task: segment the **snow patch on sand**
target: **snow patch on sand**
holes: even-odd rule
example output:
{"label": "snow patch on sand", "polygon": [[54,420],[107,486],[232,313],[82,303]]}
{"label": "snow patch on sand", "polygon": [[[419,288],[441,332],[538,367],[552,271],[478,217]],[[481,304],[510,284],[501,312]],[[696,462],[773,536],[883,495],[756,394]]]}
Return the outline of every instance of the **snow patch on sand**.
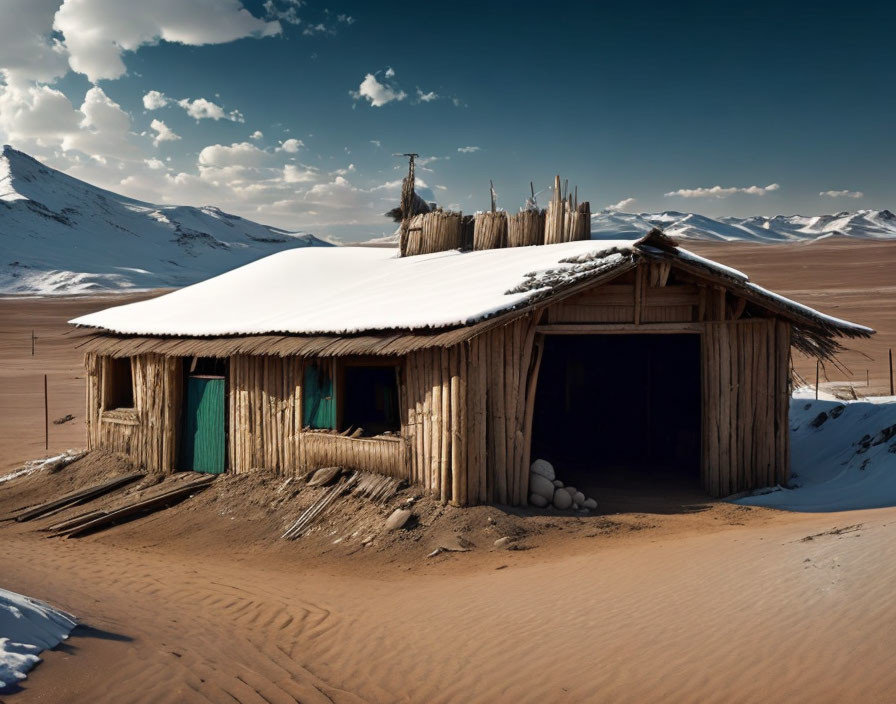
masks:
{"label": "snow patch on sand", "polygon": [[884,397],[854,401],[815,399],[813,390],[797,390],[791,401],[791,429],[792,475],[788,487],[777,487],[739,500],[734,503],[806,512],[827,512],[896,506],[896,397]]}
{"label": "snow patch on sand", "polygon": [[39,653],[46,649],[53,648],[66,638],[77,623],[73,617],[43,602],[0,588],[0,691],[26,678],[26,673],[40,661]]}

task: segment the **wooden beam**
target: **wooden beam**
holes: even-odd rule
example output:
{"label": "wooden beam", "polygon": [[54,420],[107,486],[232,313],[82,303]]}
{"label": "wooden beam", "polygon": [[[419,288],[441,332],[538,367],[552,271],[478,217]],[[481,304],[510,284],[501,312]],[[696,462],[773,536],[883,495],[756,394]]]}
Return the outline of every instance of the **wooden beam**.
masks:
{"label": "wooden beam", "polygon": [[635,281],[633,295],[634,317],[634,325],[639,325],[641,317],[642,295],[644,272],[644,266],[639,266],[635,272]]}
{"label": "wooden beam", "polygon": [[646,323],[642,324],[620,323],[611,323],[607,324],[545,324],[537,326],[535,332],[541,334],[604,334],[655,333],[668,334],[681,333],[698,334],[702,332],[704,325],[697,323]]}

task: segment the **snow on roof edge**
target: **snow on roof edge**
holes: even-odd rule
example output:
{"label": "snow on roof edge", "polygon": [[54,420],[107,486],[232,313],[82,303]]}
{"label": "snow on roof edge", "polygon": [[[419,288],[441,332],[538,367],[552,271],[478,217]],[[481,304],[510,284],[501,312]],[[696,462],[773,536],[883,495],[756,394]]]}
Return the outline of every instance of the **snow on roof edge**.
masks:
{"label": "snow on roof edge", "polygon": [[[259,335],[340,335],[426,332],[470,325],[528,306],[580,282],[613,270],[628,260],[633,251],[690,262],[728,279],[798,315],[842,333],[867,336],[875,330],[826,314],[755,284],[742,272],[678,247],[654,247],[648,237],[641,240],[589,240],[552,245],[465,252],[454,250],[405,258],[396,257],[396,249],[351,247],[285,250],[218,276],[150,300],[113,307],[70,320],[71,325],[91,327],[118,335],[209,337]],[[206,324],[211,311],[202,308],[219,304],[218,326]],[[294,268],[279,266],[289,258]],[[144,315],[151,320],[135,324]]]}

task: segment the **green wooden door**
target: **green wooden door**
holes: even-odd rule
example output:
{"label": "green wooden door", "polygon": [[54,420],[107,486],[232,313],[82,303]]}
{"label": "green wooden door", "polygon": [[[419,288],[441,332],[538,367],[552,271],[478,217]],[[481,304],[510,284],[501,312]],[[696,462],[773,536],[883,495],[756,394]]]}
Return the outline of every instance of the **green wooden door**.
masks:
{"label": "green wooden door", "polygon": [[336,421],[335,390],[330,360],[318,363],[310,362],[305,365],[303,393],[304,397],[303,427],[308,427],[318,429],[336,429]]}
{"label": "green wooden door", "polygon": [[192,376],[187,379],[186,400],[184,412],[184,431],[181,446],[181,468],[200,472],[217,474],[225,471],[225,424],[224,409],[225,381],[223,377]]}

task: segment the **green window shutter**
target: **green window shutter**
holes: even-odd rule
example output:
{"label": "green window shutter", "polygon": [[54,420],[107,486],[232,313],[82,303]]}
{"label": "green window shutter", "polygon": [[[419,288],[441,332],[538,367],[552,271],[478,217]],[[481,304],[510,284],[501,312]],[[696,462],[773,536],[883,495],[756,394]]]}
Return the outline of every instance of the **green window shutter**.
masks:
{"label": "green window shutter", "polygon": [[200,472],[217,474],[225,471],[225,382],[223,378],[189,377],[187,381],[184,429],[181,445],[181,468]]}
{"label": "green window shutter", "polygon": [[332,376],[332,367],[329,361],[313,362],[305,364],[303,394],[303,426],[318,429],[336,429],[336,414],[334,392],[334,384]]}

